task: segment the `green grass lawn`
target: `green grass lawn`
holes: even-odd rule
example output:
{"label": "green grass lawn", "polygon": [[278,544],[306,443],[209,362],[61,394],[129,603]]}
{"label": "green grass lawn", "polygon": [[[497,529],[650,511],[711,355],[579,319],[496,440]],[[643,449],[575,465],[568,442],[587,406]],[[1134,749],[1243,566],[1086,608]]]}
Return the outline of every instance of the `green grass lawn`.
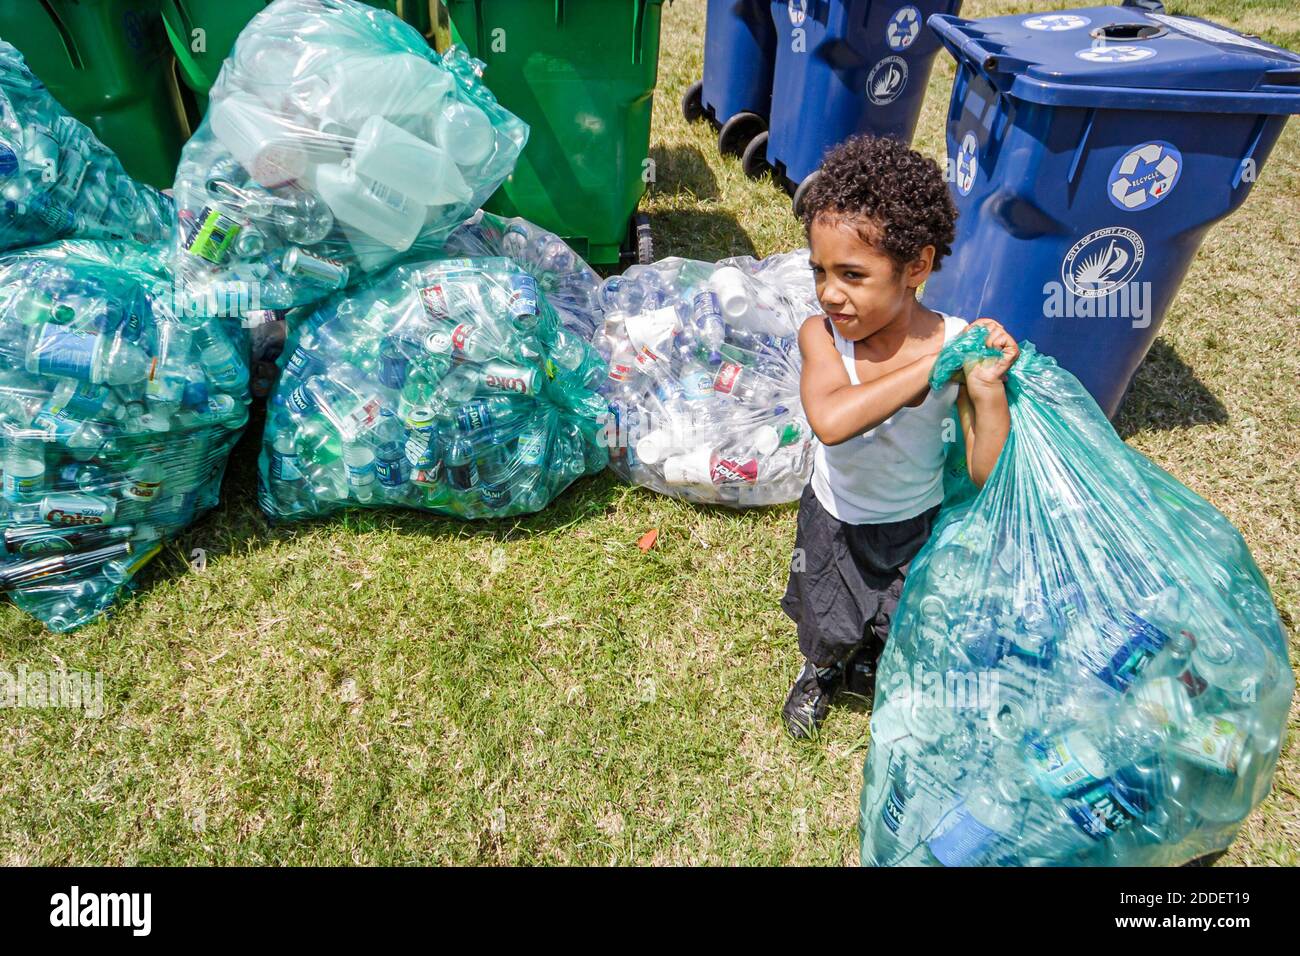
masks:
{"label": "green grass lawn", "polygon": [[[683,863],[840,864],[858,860],[856,815],[870,712],[861,705],[839,707],[816,743],[795,744],[780,729],[779,706],[799,663],[793,628],[777,607],[795,531],[793,507],[743,514],[703,510],[622,486],[606,475],[579,483],[546,512],[519,522],[465,524],[408,514],[354,513],[323,523],[269,530],[254,504],[257,433],[250,431],[232,459],[220,508],[181,537],[144,573],[142,591],[110,618],[68,635],[51,635],[7,604],[0,609],[0,669],[103,671],[107,713],[99,720],[59,710],[0,711],[0,862],[11,864]],[[1244,532],[1286,618],[1295,658],[1300,580],[1300,414],[1297,315],[1300,310],[1300,125],[1290,124],[1244,209],[1211,232],[1118,421],[1125,438],[1225,512]],[[718,158],[712,130],[681,120],[679,95],[701,72],[704,0],[678,0],[666,9],[653,139],[658,184],[647,202],[661,255],[763,255],[802,244],[785,195],[744,177],[736,160]],[[1249,820],[1225,863],[1300,863],[1300,748],[1296,711],[1271,798]],[[1300,15],[1290,1],[1176,0],[1171,12],[1200,13],[1300,49]],[[940,159],[952,64],[940,55],[918,133],[918,148]],[[1069,6],[1064,3],[967,0],[967,16]],[[635,542],[649,528],[659,528],[659,544],[644,555]],[[189,567],[193,548],[207,552],[206,570]]]}

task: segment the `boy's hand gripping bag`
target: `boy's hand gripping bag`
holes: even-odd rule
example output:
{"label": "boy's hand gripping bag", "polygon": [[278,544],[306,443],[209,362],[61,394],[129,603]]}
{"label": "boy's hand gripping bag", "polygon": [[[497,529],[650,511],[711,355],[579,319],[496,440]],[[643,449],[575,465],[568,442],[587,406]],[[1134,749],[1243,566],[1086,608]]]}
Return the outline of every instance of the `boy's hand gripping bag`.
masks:
{"label": "boy's hand gripping bag", "polygon": [[261,508],[274,520],[321,516],[345,506],[408,507],[468,518],[500,517],[538,511],[580,476],[601,471],[609,461],[598,423],[605,406],[594,390],[607,375],[603,360],[581,336],[565,328],[533,277],[506,258],[436,260],[399,266],[364,289],[334,296],[291,332],[281,363],[282,373],[270,407],[259,467]]}
{"label": "boy's hand gripping bag", "polygon": [[[863,863],[878,865],[1178,865],[1224,849],[1270,788],[1294,687],[1284,632],[1269,590],[1239,534],[1217,510],[1122,442],[1078,380],[1026,343],[1006,379],[1012,430],[999,462],[981,492],[969,484],[958,441],[948,474],[945,503],[930,541],[914,561],[878,672],[860,817]],[[978,328],[950,342],[936,362],[931,382],[937,388],[971,362],[994,356]]]}
{"label": "boy's hand gripping bag", "polygon": [[456,46],[440,57],[414,29],[390,13],[352,0],[277,0],[252,19],[240,35],[214,86],[205,120],[183,151],[176,178],[178,268],[192,309],[214,315],[287,308],[314,303],[401,259],[432,253],[509,175],[527,138],[528,126],[500,106],[478,77],[482,65]]}
{"label": "boy's hand gripping bag", "polygon": [[606,280],[599,295],[605,325],[593,341],[609,362],[609,379],[601,389],[608,402],[607,435],[612,469],[625,481],[697,503],[743,508],[797,500],[811,472],[815,439],[801,409],[798,331],[804,319],[820,312],[806,250],[758,259],[742,257],[711,263],[671,257]]}
{"label": "boy's hand gripping bag", "polygon": [[151,187],[134,181],[125,171],[114,153],[101,143],[91,130],[66,112],[28,68],[18,49],[0,40],[0,251],[39,245],[63,238],[102,240],[128,239],[150,244],[170,236],[173,213],[170,201]]}
{"label": "boy's hand gripping bag", "polygon": [[81,625],[108,608],[143,565],[158,552],[164,539],[216,504],[226,460],[248,417],[249,393],[245,335],[234,321],[187,322],[172,309],[173,282],[154,248],[125,243],[64,242],[0,258],[0,459],[4,472],[0,501],[0,591],[58,632]]}

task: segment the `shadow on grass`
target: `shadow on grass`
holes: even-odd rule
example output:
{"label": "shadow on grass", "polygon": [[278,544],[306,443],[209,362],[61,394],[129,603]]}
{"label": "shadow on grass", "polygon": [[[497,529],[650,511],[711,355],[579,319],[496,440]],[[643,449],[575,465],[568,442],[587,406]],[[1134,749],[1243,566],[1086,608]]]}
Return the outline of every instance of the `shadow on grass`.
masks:
{"label": "shadow on grass", "polygon": [[680,197],[697,200],[717,200],[722,197],[716,177],[703,153],[695,146],[669,146],[656,146],[651,149],[651,158],[654,164],[655,183],[650,189],[655,197]]}
{"label": "shadow on grass", "polygon": [[719,210],[681,209],[653,210],[650,215],[654,237],[656,258],[679,256],[710,262],[733,256],[756,256],[756,248],[748,232],[733,214]]}
{"label": "shadow on grass", "polygon": [[1115,419],[1115,428],[1124,440],[1142,430],[1167,430],[1201,424],[1220,424],[1229,420],[1228,412],[1221,402],[1196,376],[1192,369],[1184,363],[1173,348],[1161,340],[1156,340],[1139,369]]}

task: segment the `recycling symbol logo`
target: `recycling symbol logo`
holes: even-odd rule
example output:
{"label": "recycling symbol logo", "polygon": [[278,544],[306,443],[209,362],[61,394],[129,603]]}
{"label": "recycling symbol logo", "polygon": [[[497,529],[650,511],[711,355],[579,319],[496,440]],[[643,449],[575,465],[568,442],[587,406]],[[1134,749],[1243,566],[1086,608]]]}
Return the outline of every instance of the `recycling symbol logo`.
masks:
{"label": "recycling symbol logo", "polygon": [[1089,62],[1110,64],[1139,62],[1155,55],[1156,51],[1150,47],[1143,47],[1132,45],[1109,45],[1092,47],[1075,52],[1076,57]]}
{"label": "recycling symbol logo", "polygon": [[1183,166],[1182,156],[1178,149],[1168,142],[1154,141],[1132,148],[1118,160],[1112,170],[1108,182],[1108,194],[1112,203],[1120,209],[1131,212],[1150,208],[1167,197],[1177,183]]}
{"label": "recycling symbol logo", "polygon": [[901,8],[890,18],[886,31],[886,38],[891,51],[902,51],[910,47],[920,34],[922,23],[920,11],[916,6],[909,5]]}
{"label": "recycling symbol logo", "polygon": [[1044,14],[1027,18],[1023,23],[1026,28],[1035,30],[1057,32],[1071,30],[1086,26],[1091,22],[1089,18],[1072,14]]}
{"label": "recycling symbol logo", "polygon": [[960,195],[964,196],[969,194],[973,187],[978,170],[978,142],[973,132],[968,132],[964,138],[958,152],[955,163],[955,184]]}
{"label": "recycling symbol logo", "polygon": [[893,102],[901,94],[907,83],[908,69],[906,61],[896,56],[890,56],[879,61],[872,69],[868,77],[866,88],[867,96],[874,105],[883,106]]}

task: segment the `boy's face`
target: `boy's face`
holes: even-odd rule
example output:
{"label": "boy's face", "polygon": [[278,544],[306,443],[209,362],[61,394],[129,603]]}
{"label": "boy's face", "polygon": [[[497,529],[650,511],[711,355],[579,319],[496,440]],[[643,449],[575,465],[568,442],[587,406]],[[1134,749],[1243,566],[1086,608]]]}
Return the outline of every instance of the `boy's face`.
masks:
{"label": "boy's face", "polygon": [[918,259],[901,268],[884,252],[864,240],[860,232],[862,222],[845,218],[813,220],[809,233],[812,266],[819,300],[840,335],[853,342],[868,337],[910,310],[917,289],[929,274],[933,258],[934,247],[926,246]]}

